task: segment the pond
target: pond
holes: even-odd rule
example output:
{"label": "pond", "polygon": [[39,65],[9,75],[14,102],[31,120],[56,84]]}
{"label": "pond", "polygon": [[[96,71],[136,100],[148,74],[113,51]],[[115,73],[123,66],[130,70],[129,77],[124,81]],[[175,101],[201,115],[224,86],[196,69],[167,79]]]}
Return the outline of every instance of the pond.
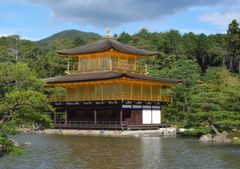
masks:
{"label": "pond", "polygon": [[14,136],[14,139],[20,143],[26,142],[27,141],[33,144],[25,149],[25,153],[21,156],[8,155],[0,159],[0,168],[3,169],[78,169],[133,169],[182,169],[240,169],[240,146],[228,144],[209,144],[199,143],[197,139],[189,138],[172,138],[150,137],[138,137],[140,138],[128,137],[115,138],[107,137],[93,137],[61,136],[28,134]]}

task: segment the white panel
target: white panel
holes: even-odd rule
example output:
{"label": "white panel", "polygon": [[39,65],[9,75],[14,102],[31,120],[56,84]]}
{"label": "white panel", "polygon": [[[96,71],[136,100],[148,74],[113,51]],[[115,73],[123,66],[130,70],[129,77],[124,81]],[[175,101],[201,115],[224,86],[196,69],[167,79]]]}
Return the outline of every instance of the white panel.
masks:
{"label": "white panel", "polygon": [[159,110],[152,110],[152,123],[155,124],[160,124],[161,122],[161,111]]}
{"label": "white panel", "polygon": [[143,110],[143,117],[142,118],[143,124],[151,124],[151,110]]}
{"label": "white panel", "polygon": [[142,110],[142,123],[145,124],[151,124],[151,110]]}

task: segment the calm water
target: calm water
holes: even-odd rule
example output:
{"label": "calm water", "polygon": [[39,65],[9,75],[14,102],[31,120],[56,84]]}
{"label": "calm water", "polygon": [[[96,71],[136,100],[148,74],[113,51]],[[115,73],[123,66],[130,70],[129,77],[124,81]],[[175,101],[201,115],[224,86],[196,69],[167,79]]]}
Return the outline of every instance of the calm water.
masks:
{"label": "calm water", "polygon": [[25,154],[20,157],[16,156],[7,156],[0,159],[0,169],[74,169],[78,168],[87,169],[140,169],[166,169],[220,169],[240,169],[240,146],[232,145],[204,144],[199,143],[196,139],[172,138],[145,137],[141,138],[120,138],[98,137],[80,137],[58,136],[34,135],[19,135],[14,138],[20,143],[27,141],[31,142],[32,146],[26,148]]}

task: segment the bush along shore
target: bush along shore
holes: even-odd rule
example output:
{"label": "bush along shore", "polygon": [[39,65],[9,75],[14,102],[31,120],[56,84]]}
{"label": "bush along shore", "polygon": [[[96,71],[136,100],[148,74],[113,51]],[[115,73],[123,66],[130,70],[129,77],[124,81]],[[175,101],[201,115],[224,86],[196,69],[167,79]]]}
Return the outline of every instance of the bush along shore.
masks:
{"label": "bush along shore", "polygon": [[212,130],[203,128],[195,129],[185,129],[181,128],[177,130],[178,132],[177,131],[178,136],[186,136],[195,137],[199,138],[199,141],[205,143],[227,143],[240,144],[240,130],[236,130],[229,132],[225,132],[227,131],[219,132],[217,129],[217,132],[212,132],[210,131]]}

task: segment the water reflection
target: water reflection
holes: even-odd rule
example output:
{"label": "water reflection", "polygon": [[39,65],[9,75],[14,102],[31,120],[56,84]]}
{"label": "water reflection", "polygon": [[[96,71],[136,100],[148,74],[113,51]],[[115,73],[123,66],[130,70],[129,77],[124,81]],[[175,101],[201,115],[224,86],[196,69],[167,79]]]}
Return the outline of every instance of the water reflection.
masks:
{"label": "water reflection", "polygon": [[240,152],[240,147],[231,145],[201,144],[195,139],[183,139],[150,137],[136,138],[121,138],[99,137],[81,137],[59,136],[33,135],[19,135],[14,138],[20,142],[28,141],[32,142],[32,146],[26,148],[26,152],[22,157],[8,156],[0,159],[0,169],[73,169],[77,168],[90,169],[113,169],[117,168],[124,169],[139,169],[137,168],[146,169],[152,168],[150,169],[168,168],[172,169],[203,168],[239,168]]}

